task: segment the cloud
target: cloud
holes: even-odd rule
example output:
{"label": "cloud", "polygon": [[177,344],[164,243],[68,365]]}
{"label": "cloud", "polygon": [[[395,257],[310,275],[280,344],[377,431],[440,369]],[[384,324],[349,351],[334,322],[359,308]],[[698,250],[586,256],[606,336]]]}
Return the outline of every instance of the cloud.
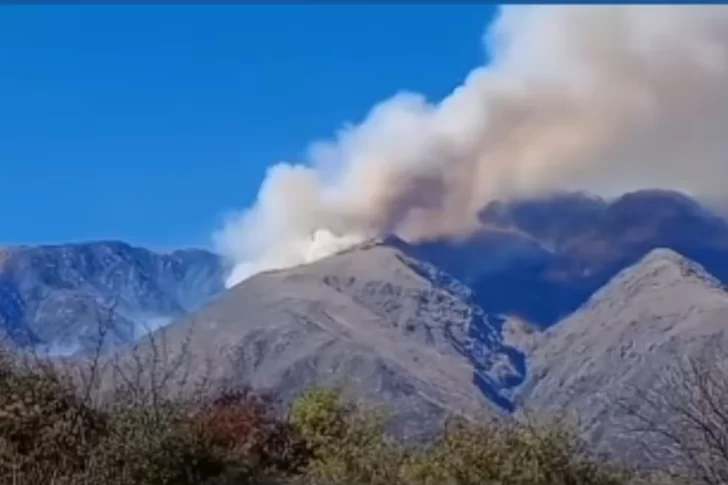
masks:
{"label": "cloud", "polygon": [[215,238],[219,249],[237,264],[228,282],[230,286],[259,271],[305,263],[370,237],[393,232],[408,240],[460,236],[478,228],[477,211],[493,199],[529,196],[555,190],[587,190],[607,196],[642,187],[672,188],[709,195],[722,192],[728,169],[723,155],[728,152],[728,94],[728,8],[721,6],[671,6],[504,6],[484,37],[492,61],[471,71],[457,89],[435,104],[417,93],[401,92],[374,107],[361,124],[341,130],[334,139],[313,143],[308,160],[301,164],[280,163],[270,169],[255,204],[229,220]]}

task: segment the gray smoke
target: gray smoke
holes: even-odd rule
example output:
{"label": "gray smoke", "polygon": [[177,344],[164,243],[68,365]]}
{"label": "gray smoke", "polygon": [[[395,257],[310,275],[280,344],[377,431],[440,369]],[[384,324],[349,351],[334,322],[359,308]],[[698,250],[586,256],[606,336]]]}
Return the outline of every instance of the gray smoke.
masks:
{"label": "gray smoke", "polygon": [[307,164],[280,163],[270,169],[254,206],[231,218],[216,238],[219,249],[235,261],[236,269],[227,283],[231,285],[261,270],[285,267],[311,261],[370,237],[391,232],[410,240],[466,235],[477,227],[477,212],[490,200],[534,195],[555,190],[587,190],[607,196],[642,187],[671,188],[709,196],[721,192],[727,176],[728,127],[728,7],[719,6],[513,6],[503,7],[485,35],[491,62],[470,72],[461,85],[442,101],[433,104],[417,93],[402,92],[374,107],[360,125],[340,131],[334,140],[313,144]]}

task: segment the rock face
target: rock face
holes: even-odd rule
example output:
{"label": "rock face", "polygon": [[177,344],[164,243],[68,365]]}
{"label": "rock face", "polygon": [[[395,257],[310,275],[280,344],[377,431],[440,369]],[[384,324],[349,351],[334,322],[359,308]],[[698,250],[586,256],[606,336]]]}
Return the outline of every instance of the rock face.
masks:
{"label": "rock face", "polygon": [[[87,350],[98,342],[99,323],[109,323],[107,343],[128,343],[146,329],[153,329],[196,308],[223,289],[224,268],[217,256],[202,250],[184,250],[162,255],[117,241],[49,246],[8,248],[0,251],[0,327],[11,344],[21,347],[38,346],[55,353],[70,353]],[[113,315],[107,310],[113,307]]]}
{"label": "rock face", "polygon": [[195,362],[190,367],[202,371],[206,362],[215,377],[274,391],[286,401],[311,386],[335,386],[360,399],[386,406],[394,413],[395,428],[403,437],[428,434],[439,426],[440,419],[449,414],[462,414],[487,419],[513,407],[508,392],[522,382],[525,370],[522,353],[504,343],[501,336],[502,320],[486,316],[474,302],[470,290],[440,270],[409,256],[407,244],[393,238],[368,243],[309,265],[259,274],[237,286],[197,313],[153,334],[164,340],[172,353],[180,352],[188,335],[195,343],[183,352]]}
{"label": "rock face", "polygon": [[728,294],[720,282],[697,264],[670,250],[658,249],[651,252],[637,264],[621,272],[599,291],[577,312],[544,333],[529,358],[529,375],[521,394],[522,401],[530,410],[567,412],[576,411],[585,425],[589,439],[600,444],[607,451],[623,455],[634,451],[621,443],[624,430],[624,405],[640,406],[637,394],[651,388],[672,369],[678,360],[690,356],[701,356],[711,348],[728,348]]}

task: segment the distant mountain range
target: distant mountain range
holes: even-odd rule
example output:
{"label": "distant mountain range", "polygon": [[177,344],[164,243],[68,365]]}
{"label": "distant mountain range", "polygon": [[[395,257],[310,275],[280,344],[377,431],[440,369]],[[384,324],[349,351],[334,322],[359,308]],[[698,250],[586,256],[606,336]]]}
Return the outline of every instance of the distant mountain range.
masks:
{"label": "distant mountain range", "polygon": [[[728,313],[728,222],[692,199],[677,192],[647,190],[608,201],[581,194],[561,194],[539,199],[492,203],[481,212],[482,230],[467,239],[409,244],[393,236],[374,240],[311,264],[259,274],[227,291],[222,288],[225,269],[218,256],[202,251],[184,251],[163,255],[119,243],[106,243],[6,249],[0,258],[0,325],[14,346],[45,345],[87,351],[95,335],[94,317],[106,307],[116,302],[115,343],[130,343],[147,327],[164,340],[168,354],[186,357],[193,375],[205,373],[229,383],[273,389],[286,401],[311,385],[334,385],[359,398],[389,406],[394,414],[394,430],[405,436],[426,435],[437,428],[444,417],[455,412],[478,419],[510,419],[523,409],[577,411],[588,421],[589,436],[608,450],[622,450],[614,422],[619,419],[613,400],[628,399],[631,387],[649,387],[678,354],[697,355],[716,342],[724,343]],[[134,352],[151,352],[150,343],[143,339],[134,347],[117,351],[122,360]]]}
{"label": "distant mountain range", "polygon": [[108,333],[105,340],[111,344],[128,343],[146,331],[155,329],[209,301],[211,297],[223,290],[224,269],[219,256],[200,250],[182,250],[167,254],[160,254],[118,242],[91,243],[30,247],[13,247],[0,250],[0,328],[9,344],[21,347],[43,348],[54,353],[71,353],[90,349],[99,341],[100,323]]}

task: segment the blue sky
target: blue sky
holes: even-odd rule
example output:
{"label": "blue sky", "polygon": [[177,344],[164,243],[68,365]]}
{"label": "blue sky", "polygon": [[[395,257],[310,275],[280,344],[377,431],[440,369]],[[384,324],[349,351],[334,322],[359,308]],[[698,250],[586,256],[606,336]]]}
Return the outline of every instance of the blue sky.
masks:
{"label": "blue sky", "polygon": [[419,91],[435,101],[451,91],[472,67],[483,62],[482,34],[494,8],[486,5],[380,5],[258,6],[228,5],[46,6],[0,6],[0,245],[52,243],[82,240],[119,239],[159,249],[207,244],[226,211],[250,205],[267,166],[281,160],[301,161],[309,142],[331,136],[344,122],[360,120],[372,105],[402,89]]}

